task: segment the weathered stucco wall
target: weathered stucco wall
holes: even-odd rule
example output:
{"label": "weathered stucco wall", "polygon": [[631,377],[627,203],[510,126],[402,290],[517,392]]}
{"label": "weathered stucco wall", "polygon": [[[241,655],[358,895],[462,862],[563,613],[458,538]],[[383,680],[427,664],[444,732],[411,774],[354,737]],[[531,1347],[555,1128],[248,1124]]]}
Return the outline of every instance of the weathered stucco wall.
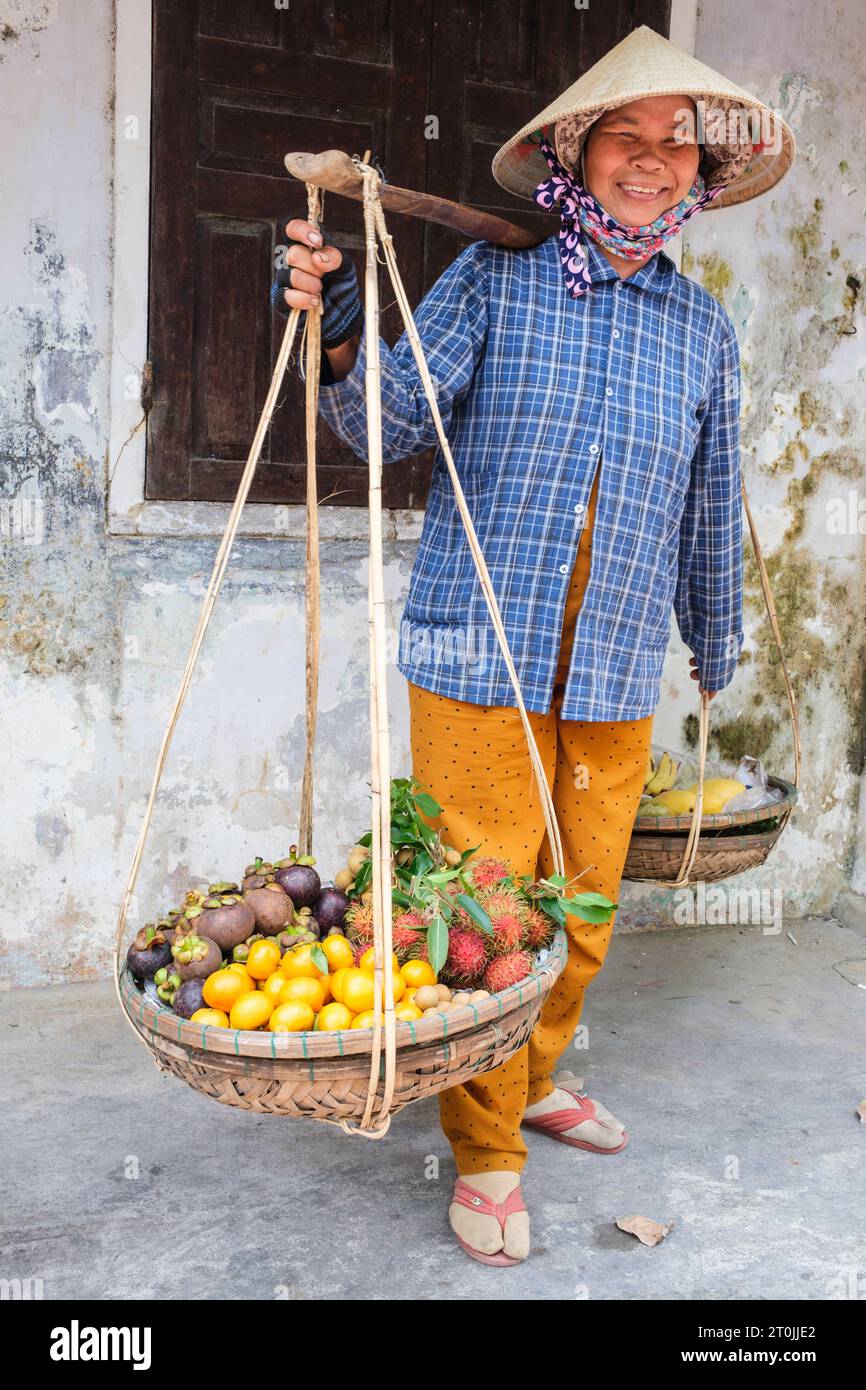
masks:
{"label": "weathered stucco wall", "polygon": [[[0,234],[0,429],[5,563],[0,592],[0,717],[8,778],[2,827],[4,980],[17,985],[91,976],[105,971],[119,892],[131,857],[158,745],[212,563],[215,541],[107,536],[109,354],[112,268],[113,8],[109,0],[5,0],[0,18],[0,140],[8,156]],[[779,0],[761,12],[739,0],[699,20],[697,53],[786,112],[801,141],[800,165],[771,199],[692,222],[684,267],[720,296],[737,323],[744,360],[744,463],[801,700],[805,754],[802,808],[756,885],[782,888],[790,915],[827,906],[852,873],[863,762],[863,541],[856,528],[830,535],[825,505],[859,487],[864,440],[862,279],[865,188],[856,186],[864,155],[863,43],[854,0],[833,4],[816,27],[810,6],[798,23]],[[176,897],[191,875],[233,876],[254,854],[285,852],[294,833],[303,749],[303,542],[248,540],[239,543],[169,764],[139,893],[143,919]],[[345,845],[366,825],[368,785],[365,548],[359,541],[327,541],[323,555],[324,638],[317,765],[316,850],[327,872],[338,868]],[[748,655],[738,682],[712,705],[715,750],[732,759],[750,750],[786,774],[791,759],[782,692],[751,566]],[[672,647],[657,724],[657,743],[683,747],[694,734],[694,688],[685,676],[686,656]],[[631,887],[625,894],[620,926],[675,920],[669,895]],[[397,627],[415,548],[410,541],[389,543],[385,552],[392,627]],[[392,664],[393,772],[408,772],[407,706],[402,679]]]}
{"label": "weathered stucco wall", "polygon": [[[810,4],[755,6],[747,0],[700,7],[695,54],[780,111],[792,125],[798,144],[798,161],[775,192],[739,207],[696,218],[689,225],[682,268],[718,296],[736,323],[743,364],[742,431],[744,475],[769,572],[799,707],[803,748],[801,803],[765,869],[748,881],[781,893],[790,914],[827,906],[854,864],[863,833],[857,810],[864,767],[866,535],[866,411],[863,288],[866,277],[866,190],[862,177],[866,147],[866,43],[858,0],[838,0],[817,14]],[[746,650],[736,681],[711,706],[711,748],[734,762],[745,752],[755,753],[781,775],[791,777],[792,746],[784,684],[762,598],[752,547],[746,542],[749,589]],[[696,724],[680,689],[660,708],[656,735],[684,746],[694,739]],[[858,866],[854,881],[862,892],[866,876]]]}

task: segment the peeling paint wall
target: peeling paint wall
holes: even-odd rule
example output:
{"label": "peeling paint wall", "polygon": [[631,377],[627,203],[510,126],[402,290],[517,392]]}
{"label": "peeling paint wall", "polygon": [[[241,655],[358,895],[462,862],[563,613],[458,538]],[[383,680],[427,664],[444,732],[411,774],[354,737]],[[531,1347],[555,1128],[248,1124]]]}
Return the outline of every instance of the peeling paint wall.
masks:
{"label": "peeling paint wall", "polygon": [[[211,569],[215,541],[109,537],[106,530],[113,105],[113,7],[109,0],[5,0],[0,9],[0,139],[14,167],[0,224],[0,481],[6,527],[0,601],[0,716],[8,781],[2,826],[4,982],[29,985],[105,973],[120,890],[131,858],[159,742]],[[863,41],[854,0],[833,4],[816,27],[811,6],[795,21],[780,0],[761,10],[738,0],[699,20],[697,54],[788,113],[801,143],[800,165],[773,197],[691,222],[684,268],[720,297],[737,324],[744,361],[744,462],[801,705],[805,754],[802,807],[757,883],[783,886],[790,914],[824,908],[856,872],[857,800],[863,780],[863,539],[858,532],[829,533],[826,505],[862,488],[866,357],[862,303],[866,187],[858,186],[864,153]],[[139,889],[140,922],[175,899],[191,879],[233,876],[256,853],[281,854],[293,838],[303,756],[303,542],[245,540],[238,544],[169,762]],[[362,542],[329,540],[323,547],[324,630],[317,762],[316,853],[331,873],[368,818],[366,556]],[[782,689],[751,563],[747,653],[741,676],[712,706],[713,751],[730,760],[752,751],[786,775],[791,763]],[[657,723],[656,742],[679,748],[694,739],[694,689],[684,674],[685,656],[671,648]],[[624,891],[621,928],[674,921],[670,895],[631,886]],[[395,632],[415,551],[409,540],[386,545],[387,593]],[[391,663],[392,770],[408,772],[407,706],[404,682]]]}
{"label": "peeling paint wall", "polygon": [[[780,887],[790,914],[826,908],[848,878],[863,892],[866,876],[859,853],[864,828],[857,811],[864,774],[864,709],[866,574],[866,324],[862,293],[866,275],[866,185],[862,176],[866,151],[866,43],[858,0],[837,0],[817,13],[811,4],[755,6],[747,0],[734,0],[723,6],[703,6],[699,11],[695,55],[780,111],[794,129],[799,152],[793,169],[773,192],[744,205],[693,219],[685,239],[683,269],[720,299],[736,324],[743,368],[742,456],[745,479],[769,574],[800,714],[803,756],[800,806],[763,871],[747,878],[767,889]],[[746,539],[747,641],[737,680],[711,704],[711,752],[734,763],[745,753],[755,754],[780,775],[790,777],[794,759],[784,681],[766,612],[751,543]],[[698,727],[687,692],[677,689],[659,712],[656,735],[681,747],[694,747]]]}

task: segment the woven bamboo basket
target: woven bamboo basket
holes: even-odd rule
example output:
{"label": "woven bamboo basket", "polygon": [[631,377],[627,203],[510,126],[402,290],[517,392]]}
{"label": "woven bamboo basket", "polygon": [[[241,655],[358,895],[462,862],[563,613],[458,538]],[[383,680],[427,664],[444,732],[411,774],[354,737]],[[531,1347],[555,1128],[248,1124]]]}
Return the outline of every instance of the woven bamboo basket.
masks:
{"label": "woven bamboo basket", "polygon": [[[691,814],[635,820],[623,875],[626,880],[679,888],[698,882],[716,882],[758,867],[765,862],[786,825],[798,797],[801,757],[799,723],[793,687],[786,661],[770,581],[744,483],[741,484],[742,497],[773,638],[778,652],[785,685],[792,734],[794,769],[792,782],[769,775],[767,783],[783,794],[776,802],[757,809],[703,816],[702,809],[709,727],[709,699],[705,692],[701,694],[699,728],[699,768],[695,806]],[[749,833],[744,830],[748,825],[761,826]]]}
{"label": "woven bamboo basket", "polygon": [[[163,1072],[176,1076],[201,1093],[224,1104],[268,1114],[331,1120],[361,1120],[368,1103],[372,1029],[322,1033],[285,1034],[238,1031],[192,1024],[153,1000],[122,970],[120,988],[124,1009]],[[390,1114],[417,1100],[496,1068],[527,1043],[546,995],[565,962],[567,951],[565,933],[558,931],[545,960],[521,983],[474,1005],[396,1025],[396,1067]],[[381,1067],[374,1099],[381,1105],[384,1096],[385,1070]]]}
{"label": "woven bamboo basket", "polygon": [[[396,1021],[391,973],[392,933],[390,792],[381,478],[382,458],[377,265],[381,247],[423,384],[474,561],[515,694],[540,795],[555,871],[564,874],[564,857],[552,797],[523,698],[494,591],[444,431],[432,383],[379,201],[380,174],[369,164],[369,153],[356,163],[363,176],[366,259],[365,296],[368,353],[366,377],[370,533],[369,590],[372,864],[376,1024],[372,1029],[282,1034],[205,1027],[186,1021],[138,988],[125,968],[121,954],[126,923],[167,756],[225,572],[300,319],[300,310],[290,313],[266,399],[220,546],[181,682],[163,738],[119,914],[115,939],[114,974],[118,1000],[129,1023],[160,1069],[179,1078],[194,1089],[225,1104],[262,1113],[312,1118],[339,1125],[345,1133],[377,1140],[387,1132],[392,1114],[411,1102],[496,1068],[527,1043],[545,999],[567,958],[566,933],[558,931],[550,949],[525,980],[481,1003],[409,1023]],[[319,660],[320,584],[316,482],[316,425],[320,359],[320,314],[305,312],[305,350],[307,481],[306,617],[306,751],[300,797],[298,845],[302,854],[312,853],[313,780]],[[308,219],[318,225],[322,214],[323,190],[307,182]]]}

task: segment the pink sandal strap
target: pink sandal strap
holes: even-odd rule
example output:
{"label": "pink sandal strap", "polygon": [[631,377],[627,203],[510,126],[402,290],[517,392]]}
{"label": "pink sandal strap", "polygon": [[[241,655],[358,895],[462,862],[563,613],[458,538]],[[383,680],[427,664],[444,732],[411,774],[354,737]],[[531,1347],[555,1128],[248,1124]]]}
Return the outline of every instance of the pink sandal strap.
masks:
{"label": "pink sandal strap", "polygon": [[612,1128],[609,1122],[601,1119],[597,1115],[595,1104],[590,1098],[568,1090],[577,1103],[575,1107],[569,1107],[526,1119],[525,1124],[556,1133],[563,1133],[587,1121],[594,1120],[600,1125],[606,1128]]}
{"label": "pink sandal strap", "polygon": [[526,1208],[520,1185],[514,1188],[503,1203],[496,1203],[459,1176],[456,1181],[452,1201],[480,1214],[495,1216],[503,1230],[507,1217]]}

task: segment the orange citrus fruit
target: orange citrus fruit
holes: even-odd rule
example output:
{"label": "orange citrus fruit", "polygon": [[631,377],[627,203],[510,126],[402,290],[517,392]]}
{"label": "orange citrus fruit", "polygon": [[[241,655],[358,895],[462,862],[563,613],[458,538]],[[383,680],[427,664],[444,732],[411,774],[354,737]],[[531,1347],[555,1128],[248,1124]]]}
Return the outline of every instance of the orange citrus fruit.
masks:
{"label": "orange citrus fruit", "polygon": [[409,960],[400,968],[400,972],[407,986],[417,988],[426,985],[436,985],[436,975],[429,963],[422,960]]}
{"label": "orange citrus fruit", "polygon": [[343,1003],[336,1002],[326,1005],[319,1013],[316,1020],[316,1028],[320,1030],[329,1031],[348,1029],[352,1026],[353,1015],[349,1008]]}
{"label": "orange citrus fruit", "polygon": [[320,944],[328,962],[332,972],[341,968],[352,967],[354,963],[354,954],[351,944],[345,936],[333,935],[325,938]]}
{"label": "orange citrus fruit", "polygon": [[265,939],[252,943],[246,963],[247,971],[252,978],[258,981],[266,980],[277,968],[280,964],[281,956],[280,947],[273,939]]}
{"label": "orange citrus fruit", "polygon": [[354,1019],[351,1025],[352,1029],[371,1028],[374,1026],[375,1018],[375,1012],[372,1010],[367,1010],[357,1015]]}
{"label": "orange citrus fruit", "polygon": [[247,983],[249,989],[254,989],[256,983],[250,975],[245,965],[239,962],[233,962],[228,965],[227,970],[231,972],[238,973]]}
{"label": "orange citrus fruit", "polygon": [[264,981],[259,984],[259,988],[271,1001],[275,1006],[279,1001],[280,994],[287,982],[285,977],[278,971],[277,970]]}
{"label": "orange citrus fruit", "polygon": [[268,1025],[271,1032],[299,1032],[313,1029],[315,1020],[314,1009],[308,1004],[298,999],[280,1004],[271,1014]]}
{"label": "orange citrus fruit", "polygon": [[278,999],[279,1006],[295,1002],[301,1002],[310,1007],[315,1014],[323,1007],[326,1001],[325,985],[322,981],[304,977],[299,977],[287,980],[282,976]]}
{"label": "orange citrus fruit", "polygon": [[334,1001],[338,1002],[342,1002],[342,985],[349,968],[352,967],[344,967],[338,969],[331,975],[328,978],[330,986],[330,993]]}
{"label": "orange citrus fruit", "polygon": [[348,969],[342,981],[341,988],[342,1002],[354,1013],[361,1013],[373,1008],[374,1000],[374,981],[372,975],[361,969]]}
{"label": "orange citrus fruit", "polygon": [[321,979],[324,973],[311,958],[313,943],[306,943],[300,946],[291,948],[282,959],[281,972],[288,978],[294,978],[305,977],[315,979]]}
{"label": "orange citrus fruit", "polygon": [[273,1011],[273,1004],[269,997],[262,991],[256,990],[242,994],[233,1006],[230,1013],[230,1024],[233,1029],[255,1030],[260,1028],[267,1023]]}
{"label": "orange citrus fruit", "polygon": [[[369,947],[362,955],[358,963],[359,968],[372,973],[375,967],[374,960],[374,947]],[[400,967],[397,955],[392,953],[392,968],[395,975],[400,971]]]}
{"label": "orange citrus fruit", "polygon": [[214,1008],[200,1008],[194,1012],[189,1021],[209,1026],[228,1027],[230,1022],[228,1016],[224,1011]]}
{"label": "orange citrus fruit", "polygon": [[236,972],[225,969],[219,969],[207,977],[202,988],[202,995],[206,1004],[217,1011],[228,1013],[239,996],[249,990],[251,986],[249,979],[245,979]]}
{"label": "orange citrus fruit", "polygon": [[395,1008],[395,1016],[397,1020],[402,1022],[415,1021],[422,1017],[422,1012],[415,1004],[402,1002]]}

